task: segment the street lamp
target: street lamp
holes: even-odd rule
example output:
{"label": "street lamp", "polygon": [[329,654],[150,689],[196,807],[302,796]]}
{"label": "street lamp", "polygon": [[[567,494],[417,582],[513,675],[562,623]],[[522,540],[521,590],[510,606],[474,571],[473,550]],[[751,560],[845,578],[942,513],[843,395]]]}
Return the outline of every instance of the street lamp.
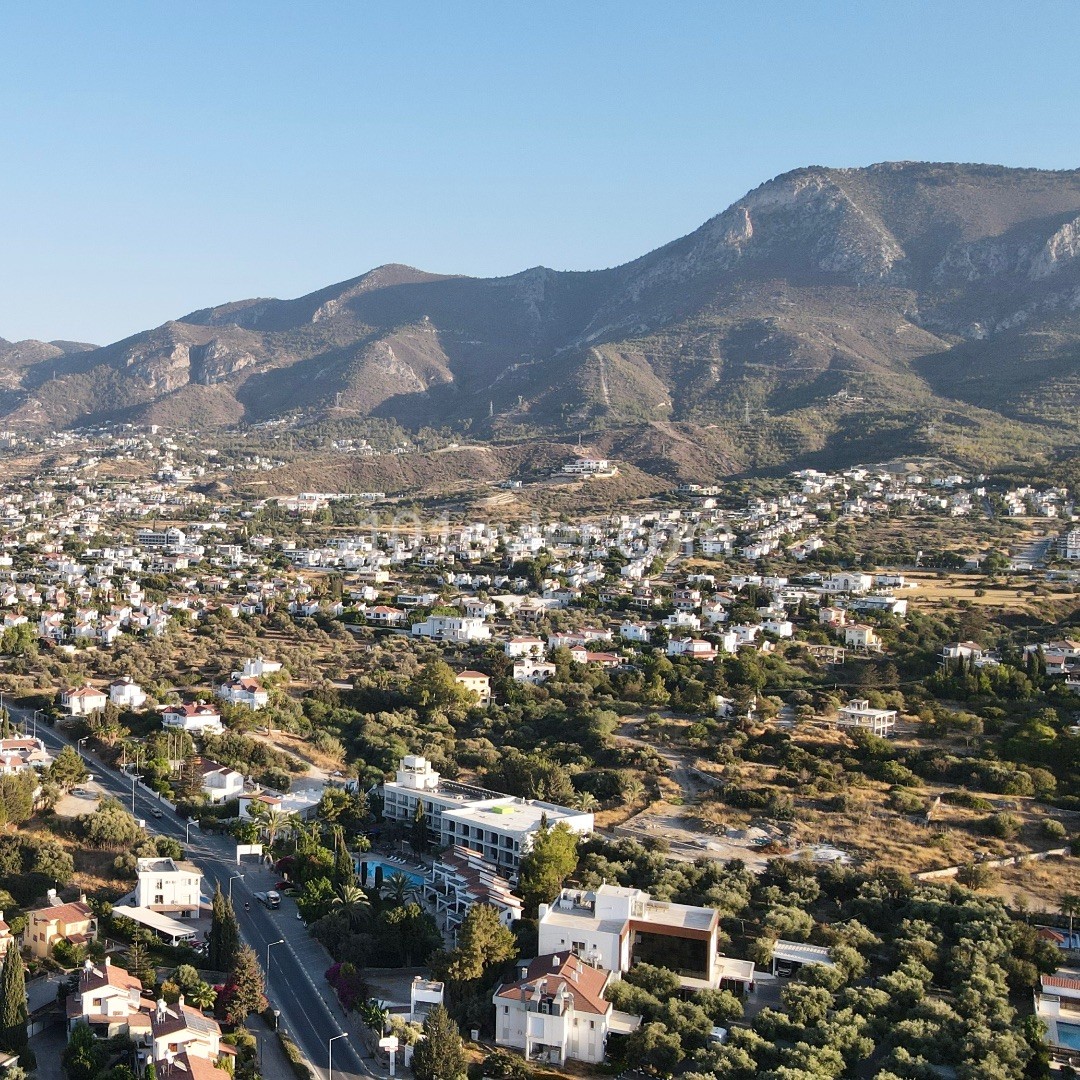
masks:
{"label": "street lamp", "polygon": [[244,875],[243,873],[239,873],[232,875],[228,882],[228,897],[231,902],[232,899],[232,884],[234,880],[238,878],[243,879]]}
{"label": "street lamp", "polygon": [[273,947],[284,943],[285,939],[278,939],[277,941],[269,942],[266,948],[266,964],[265,969],[267,978],[269,978],[270,972],[270,951]]}
{"label": "street lamp", "polygon": [[131,773],[131,811],[133,816],[134,816],[136,809],[135,801],[137,773]]}
{"label": "street lamp", "polygon": [[190,828],[195,827],[198,831],[199,825],[195,820],[190,818],[185,821],[185,844],[189,843],[190,837]]}
{"label": "street lamp", "polygon": [[332,1080],[332,1043],[338,1039],[347,1037],[347,1033],[342,1033],[330,1038],[328,1042],[328,1080]]}
{"label": "street lamp", "polygon": [[77,750],[81,758],[85,756],[82,751],[82,745],[86,740],[87,737],[83,737],[78,740],[77,745]]}
{"label": "street lamp", "polygon": [[38,719],[39,714],[43,711],[39,709],[35,709],[33,713],[33,737],[36,738],[36,731]]}

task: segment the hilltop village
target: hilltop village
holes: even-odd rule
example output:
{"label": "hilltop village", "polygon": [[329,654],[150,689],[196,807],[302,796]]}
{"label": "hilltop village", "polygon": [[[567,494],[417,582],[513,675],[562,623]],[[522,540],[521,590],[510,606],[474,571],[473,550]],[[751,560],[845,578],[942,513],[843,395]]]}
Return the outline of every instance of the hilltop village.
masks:
{"label": "hilltop village", "polygon": [[[1077,1066],[1080,1023],[1080,547],[1077,494],[1060,476],[968,474],[943,461],[895,462],[737,482],[683,483],[610,506],[621,463],[579,448],[537,473],[489,484],[481,500],[397,491],[265,491],[285,465],[270,437],[246,446],[129,427],[41,437],[2,433],[0,500],[0,950],[29,984],[29,1007],[7,1033],[0,1064],[29,1070],[59,1023],[68,1078],[257,1076],[268,1068],[247,1022],[262,1013],[276,1056],[307,1077],[326,1037],[342,1038],[340,1069],[506,1077],[618,1069],[697,1077],[1031,1077]],[[339,438],[332,452],[369,458],[417,455],[417,447]],[[551,490],[579,509],[544,512]],[[320,1015],[303,1020],[301,981]]]}

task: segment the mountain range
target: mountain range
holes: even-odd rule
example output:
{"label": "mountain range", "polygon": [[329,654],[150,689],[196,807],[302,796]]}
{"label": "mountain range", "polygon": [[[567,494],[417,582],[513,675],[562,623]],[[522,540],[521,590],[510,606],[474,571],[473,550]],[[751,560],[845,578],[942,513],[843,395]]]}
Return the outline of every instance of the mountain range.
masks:
{"label": "mountain range", "polygon": [[957,446],[1076,445],[1080,440],[1080,170],[1059,172],[980,165],[897,162],[856,169],[807,167],[771,179],[688,235],[622,266],[591,272],[565,272],[536,267],[512,276],[486,279],[435,274],[391,264],[294,300],[248,299],[198,311],[102,348],[71,342],[0,342],[0,421],[7,426],[72,427],[114,420],[203,428],[268,420],[387,418],[407,428],[446,427],[480,439],[640,429],[723,433],[741,461],[811,459],[814,454],[859,455],[884,437],[900,452],[939,450],[946,431]]}

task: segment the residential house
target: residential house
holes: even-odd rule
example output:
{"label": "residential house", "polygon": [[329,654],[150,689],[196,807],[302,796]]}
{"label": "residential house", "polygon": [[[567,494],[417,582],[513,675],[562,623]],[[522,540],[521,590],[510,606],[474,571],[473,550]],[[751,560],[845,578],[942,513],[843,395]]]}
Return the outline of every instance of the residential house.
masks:
{"label": "residential house", "polygon": [[490,639],[491,631],[482,618],[467,616],[429,615],[423,622],[412,623],[412,636],[417,637],[425,637],[437,640],[464,643]]}
{"label": "residential house", "polygon": [[244,676],[239,672],[233,672],[230,679],[218,686],[215,692],[219,699],[229,703],[244,706],[254,711],[265,707],[269,700],[269,693],[262,685],[257,678]]}
{"label": "residential house", "polygon": [[546,662],[526,658],[517,662],[513,665],[512,674],[514,681],[538,685],[556,674],[556,665]]}
{"label": "residential house", "polygon": [[244,791],[244,777],[240,772],[209,759],[200,759],[198,766],[202,775],[201,786],[202,791],[210,803],[220,803],[239,796]]}
{"label": "residential house", "polygon": [[528,1061],[561,1067],[570,1059],[595,1065],[603,1062],[609,1033],[632,1033],[640,1024],[642,1018],[615,1011],[604,992],[614,977],[611,971],[590,965],[577,956],[564,953],[542,955],[533,960],[519,963],[516,980],[499,986],[493,995],[496,1045],[520,1050]]}
{"label": "residential house", "polygon": [[28,923],[24,936],[24,944],[35,958],[43,959],[50,956],[54,944],[61,939],[73,945],[85,945],[97,939],[97,918],[82,897],[77,902],[63,903],[58,900],[55,890],[51,890],[48,902],[44,907],[27,912]]}
{"label": "residential house", "polygon": [[1077,1036],[1080,1031],[1080,974],[1070,969],[1058,969],[1053,975],[1041,974],[1039,991],[1034,995],[1035,1013],[1045,1026],[1045,1039],[1050,1048],[1052,1060],[1062,1063],[1080,1063],[1080,1040]]}
{"label": "residential house", "polygon": [[673,639],[668,642],[666,650],[667,656],[686,656],[701,660],[715,660],[718,654],[716,647],[704,640],[688,638],[684,639]]}
{"label": "residential house", "polygon": [[265,676],[279,673],[282,669],[281,662],[265,660],[261,655],[257,657],[246,659],[240,673],[245,678],[261,679]]}
{"label": "residential house", "polygon": [[544,654],[544,642],[539,638],[531,636],[518,636],[512,638],[504,644],[504,654],[511,658],[530,657],[538,657]]}
{"label": "residential house", "polygon": [[880,640],[874,628],[868,624],[856,623],[843,627],[845,646],[866,651],[880,649]]}
{"label": "residential house", "polygon": [[147,694],[138,683],[134,682],[130,676],[126,676],[110,684],[109,690],[109,700],[120,709],[136,710],[141,708],[147,700]]}
{"label": "residential house", "polygon": [[466,690],[475,694],[480,705],[485,707],[490,704],[492,696],[489,675],[473,670],[465,670],[455,675],[455,682]]}
{"label": "residential house", "polygon": [[165,728],[179,729],[192,734],[219,734],[224,730],[219,710],[215,707],[201,702],[195,702],[181,705],[169,706],[162,710],[162,723]]}
{"label": "residential house", "polygon": [[102,691],[87,684],[79,688],[64,690],[61,695],[61,707],[68,709],[70,716],[87,716],[105,709],[109,697]]}
{"label": "residential house", "polygon": [[33,737],[16,737],[12,738],[0,739],[0,776],[14,774],[32,769],[36,766],[44,768],[51,764],[52,759],[41,740]]}
{"label": "residential house", "polygon": [[617,667],[621,661],[617,655],[610,653],[589,651],[583,646],[575,646],[569,650],[571,658],[577,663],[584,664],[596,664],[605,668]]}
{"label": "residential house", "polygon": [[79,974],[78,986],[66,998],[66,1016],[69,1033],[80,1022],[88,1025],[100,1039],[127,1036],[139,1042],[148,1038],[150,1031],[150,1013],[154,999],[144,995],[142,981],[124,969],[111,963],[107,956],[100,965],[87,960]]}
{"label": "residential house", "polygon": [[168,857],[150,857],[137,859],[135,899],[137,906],[183,919],[199,917],[201,905],[202,872],[192,863],[178,862]]}
{"label": "residential house", "polygon": [[384,605],[380,605],[369,609],[364,612],[367,622],[374,625],[391,627],[404,625],[406,615],[405,610]]}
{"label": "residential house", "polygon": [[890,734],[896,723],[897,710],[871,708],[867,699],[852,699],[837,711],[836,727],[864,728],[879,736],[884,737]]}
{"label": "residential house", "polygon": [[154,1062],[166,1062],[180,1054],[187,1054],[189,1058],[198,1058],[211,1062],[217,1062],[222,1053],[236,1053],[221,1043],[221,1031],[217,1021],[185,1003],[182,994],[176,1003],[171,1005],[162,1000],[158,1001],[151,1017],[152,1054]]}

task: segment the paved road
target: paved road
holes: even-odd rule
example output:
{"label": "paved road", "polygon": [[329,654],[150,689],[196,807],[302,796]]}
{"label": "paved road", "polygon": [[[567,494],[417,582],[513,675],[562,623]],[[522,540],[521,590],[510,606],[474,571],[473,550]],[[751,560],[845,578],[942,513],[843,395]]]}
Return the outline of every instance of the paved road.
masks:
{"label": "paved road", "polygon": [[[232,880],[232,894],[243,937],[266,965],[268,944],[285,937],[286,942],[271,949],[271,968],[267,978],[267,993],[275,1008],[281,1009],[282,1024],[318,1070],[327,1072],[329,1039],[344,1030],[337,1002],[327,1003],[333,991],[324,983],[320,960],[302,923],[294,919],[291,926],[253,900],[254,888],[243,878]],[[230,878],[242,870],[246,875],[252,868],[237,867],[233,838],[202,834],[192,828],[185,856],[202,870],[206,879],[204,891],[211,894],[217,882],[228,892]],[[185,840],[185,821],[155,796],[137,787],[134,796],[135,817],[145,819],[147,831]],[[334,1078],[341,1079],[376,1075],[360,1055],[355,1037],[349,1036],[333,1043]],[[130,780],[108,768],[92,756],[84,755],[96,781],[104,790],[118,798],[127,808],[132,808],[132,786]],[[37,734],[52,752],[76,744],[57,729],[38,723]],[[21,723],[32,721],[32,711],[9,707],[13,719]],[[163,812],[159,819],[150,815],[155,808]]]}

